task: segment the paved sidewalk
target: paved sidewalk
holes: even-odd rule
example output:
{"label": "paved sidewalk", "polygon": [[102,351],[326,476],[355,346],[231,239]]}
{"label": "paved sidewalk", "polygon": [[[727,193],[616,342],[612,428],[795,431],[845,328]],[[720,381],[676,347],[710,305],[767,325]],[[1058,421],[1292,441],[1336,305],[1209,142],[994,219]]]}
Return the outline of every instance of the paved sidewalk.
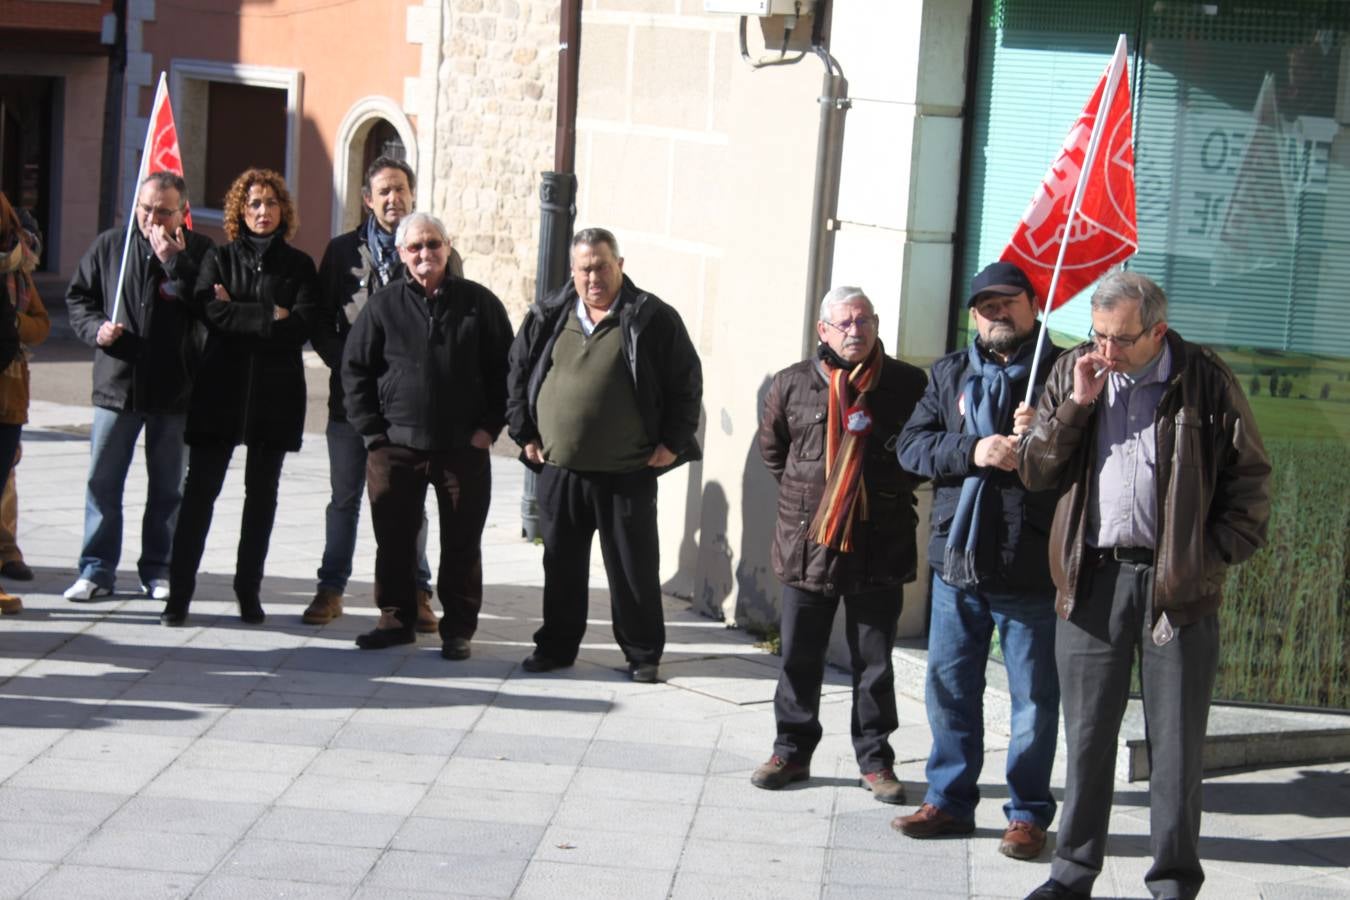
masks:
{"label": "paved sidewalk", "polygon": [[[776,659],[755,648],[752,639],[668,601],[669,648],[658,685],[632,685],[610,640],[606,592],[594,590],[590,632],[579,663],[564,675],[532,676],[519,670],[539,614],[540,549],[519,540],[519,465],[494,456],[494,503],[484,539],[487,598],[471,661],[445,662],[434,637],[390,652],[358,652],[351,639],[376,620],[369,598],[374,546],[366,519],[346,615],[325,628],[300,625],[321,550],[328,475],[322,436],[307,436],[304,450],[287,458],[264,595],[266,626],[241,625],[229,586],[241,499],[241,473],[236,462],[219,503],[188,628],[167,630],[156,623],[160,605],[132,595],[145,478],[136,468],[127,488],[122,592],[110,601],[80,606],[63,601],[81,536],[89,409],[36,403],[20,470],[21,542],[37,581],[6,586],[25,597],[25,614],[0,620],[0,897],[272,897],[769,898],[1020,897],[1048,876],[1048,864],[1015,862],[998,856],[1005,740],[991,735],[976,835],[962,840],[916,843],[887,827],[895,812],[860,789],[849,743],[847,678],[832,672],[822,713],[826,732],[808,784],[774,794],[753,789],[747,775],[770,751]],[[1203,849],[1212,897],[1350,897],[1350,764],[1235,774],[1206,781]],[[1121,783],[1116,799],[1110,856],[1098,895],[1142,897],[1148,826],[1145,790]],[[929,735],[921,702],[904,696],[893,741],[912,800],[920,800]]]}

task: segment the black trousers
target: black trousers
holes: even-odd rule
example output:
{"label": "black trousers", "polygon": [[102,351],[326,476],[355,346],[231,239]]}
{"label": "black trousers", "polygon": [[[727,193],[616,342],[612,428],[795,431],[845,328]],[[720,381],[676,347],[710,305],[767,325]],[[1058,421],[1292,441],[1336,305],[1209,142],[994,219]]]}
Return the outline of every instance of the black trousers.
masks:
{"label": "black trousers", "polygon": [[375,572],[380,607],[397,609],[398,622],[411,631],[417,622],[418,534],[422,526],[427,488],[431,486],[437,498],[440,534],[440,558],[435,588],[444,611],[439,627],[442,641],[458,638],[471,639],[476,631],[483,594],[481,539],[491,498],[491,475],[489,451],[470,447],[447,451],[427,451],[388,444],[371,450],[367,457],[367,483],[373,527],[377,544]]}
{"label": "black trousers", "polygon": [[656,514],[657,487],[655,470],[648,468],[624,474],[585,473],[546,464],[538,476],[536,486],[540,531],[544,547],[543,626],[533,635],[539,653],[565,664],[574,661],[586,628],[591,542],[597,530],[608,577],[614,638],[630,663],[658,663],[664,649],[665,633],[659,578],[659,545]]}
{"label": "black trousers", "polygon": [[844,603],[846,636],[852,674],[851,738],[861,773],[869,773],[892,767],[895,756],[887,738],[898,726],[891,655],[903,600],[900,586],[880,591],[832,597],[784,585],[780,626],[782,665],[773,703],[778,730],[773,753],[788,761],[806,766],[822,736],[819,708],[830,633],[839,602]]}
{"label": "black trousers", "polygon": [[[196,578],[213,516],[214,505],[220,492],[235,446],[221,443],[206,443],[190,446],[187,473],[173,541],[170,565],[171,604],[185,610],[195,591]],[[278,487],[285,451],[273,448],[248,447],[245,469],[245,493],[233,585],[237,596],[258,595],[276,512]]]}
{"label": "black trousers", "polygon": [[1152,566],[1106,560],[1092,570],[1090,592],[1077,603],[1071,621],[1059,620],[1056,633],[1056,659],[1061,689],[1068,760],[1065,795],[1051,877],[1086,894],[1101,870],[1107,839],[1119,731],[1128,696],[1132,660],[1139,655],[1143,706],[1150,759],[1150,844],[1154,862],[1144,881],[1154,897],[1194,898],[1204,879],[1198,851],[1201,810],[1202,751],[1219,650],[1218,616],[1210,616],[1175,630],[1175,639],[1159,648],[1151,638]]}

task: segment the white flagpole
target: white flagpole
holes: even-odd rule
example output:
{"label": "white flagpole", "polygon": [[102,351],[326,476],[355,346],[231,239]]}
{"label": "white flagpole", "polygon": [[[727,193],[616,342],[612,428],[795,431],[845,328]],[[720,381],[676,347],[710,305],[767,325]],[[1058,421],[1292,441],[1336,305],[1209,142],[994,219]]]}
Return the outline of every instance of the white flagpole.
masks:
{"label": "white flagpole", "polygon": [[153,136],[153,130],[158,111],[167,96],[167,88],[166,73],[161,72],[147,126],[147,131],[137,175],[127,226],[112,312],[109,320],[115,324],[119,313],[128,256],[133,230],[136,226],[136,215],[140,182],[148,175],[149,158],[148,154]]}
{"label": "white flagpole", "polygon": [[1032,362],[1025,401],[1027,405],[1031,405],[1039,362],[1048,333],[1048,324],[1052,304],[1067,250],[1072,222],[1078,213],[1088,180],[1091,176],[1092,168],[1107,118],[1106,113],[1125,70],[1127,49],[1126,36],[1121,33],[1106,78],[1106,84],[1097,109],[1080,177],[1076,185],[1066,220],[1048,294],[1045,300],[1045,308]]}

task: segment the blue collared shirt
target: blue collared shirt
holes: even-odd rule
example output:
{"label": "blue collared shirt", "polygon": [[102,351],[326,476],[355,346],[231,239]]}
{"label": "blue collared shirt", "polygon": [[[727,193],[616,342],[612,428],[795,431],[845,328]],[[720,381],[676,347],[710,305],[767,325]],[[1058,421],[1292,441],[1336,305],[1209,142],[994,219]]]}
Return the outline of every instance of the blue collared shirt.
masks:
{"label": "blue collared shirt", "polygon": [[[587,307],[582,298],[578,296],[574,312],[580,323],[584,336],[590,337],[600,322],[593,323],[590,318]],[[605,317],[602,317],[601,322],[606,318],[615,314],[619,308],[622,292],[615,299],[614,303],[609,307]]]}
{"label": "blue collared shirt", "polygon": [[1111,372],[1100,397],[1096,441],[1096,455],[1088,505],[1087,542],[1096,547],[1154,548],[1157,533],[1156,458],[1157,450],[1155,412],[1166,389],[1172,368],[1171,348],[1164,342],[1163,348],[1148,367],[1133,375]]}

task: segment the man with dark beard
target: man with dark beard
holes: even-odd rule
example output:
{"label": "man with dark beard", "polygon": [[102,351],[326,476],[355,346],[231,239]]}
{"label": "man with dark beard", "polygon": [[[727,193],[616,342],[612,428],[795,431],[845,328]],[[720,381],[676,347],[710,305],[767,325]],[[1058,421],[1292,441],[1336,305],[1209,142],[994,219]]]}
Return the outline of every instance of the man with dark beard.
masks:
{"label": "man with dark beard", "polygon": [[[1003,809],[1009,822],[999,850],[1012,858],[1030,859],[1039,855],[1056,808],[1049,785],[1057,738],[1059,690],[1054,658],[1055,594],[1049,571],[1047,537],[1056,499],[1054,491],[1028,492],[1017,477],[1017,438],[1011,436],[1014,410],[1025,397],[1036,342],[1037,310],[1032,284],[1017,266],[998,261],[974,277],[968,302],[978,333],[973,345],[936,360],[925,394],[901,434],[897,452],[903,468],[933,480],[933,499],[928,559],[933,569],[926,702],[933,743],[926,771],[929,787],[916,813],[896,818],[891,825],[912,839],[971,834],[983,755],[983,691],[992,630],[997,628],[1011,696],[1011,734],[1006,770],[1009,798]],[[1059,351],[1047,342],[1037,369],[1036,384],[1039,392]]]}

